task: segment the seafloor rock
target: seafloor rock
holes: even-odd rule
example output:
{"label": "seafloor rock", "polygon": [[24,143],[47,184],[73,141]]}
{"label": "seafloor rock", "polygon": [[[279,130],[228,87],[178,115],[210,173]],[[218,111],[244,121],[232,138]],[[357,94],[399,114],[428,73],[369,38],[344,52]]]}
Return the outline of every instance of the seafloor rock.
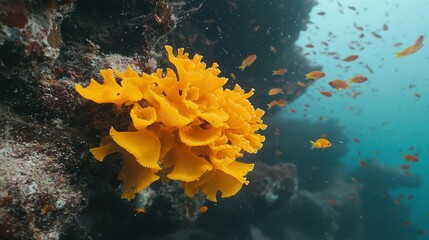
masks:
{"label": "seafloor rock", "polygon": [[[407,174],[400,170],[384,164],[373,159],[369,159],[366,166],[360,168],[350,173],[350,177],[361,185],[359,196],[361,204],[359,209],[360,221],[359,221],[362,226],[362,239],[389,239],[393,240],[410,239],[417,239],[422,236],[418,236],[419,226],[414,224],[409,226],[403,224],[408,221],[411,210],[405,197],[398,197],[392,196],[391,190],[399,189],[418,188],[422,182],[420,177],[409,173]],[[386,232],[384,229],[390,229]]]}
{"label": "seafloor rock", "polygon": [[75,131],[63,125],[60,119],[47,124],[43,124],[32,119],[24,118],[11,112],[1,105],[0,110],[0,239],[57,239],[62,231],[75,217],[86,204],[86,200],[82,193],[84,189],[79,184],[79,175],[69,170],[79,166],[73,162],[78,161],[78,152],[82,151],[79,138]]}
{"label": "seafloor rock", "polygon": [[52,62],[58,57],[62,41],[60,26],[63,19],[66,18],[73,8],[73,4],[74,0],[56,1],[49,1],[5,0],[0,2],[0,21],[1,25],[0,32],[0,77],[14,73],[19,73],[25,70],[31,70],[41,62]]}
{"label": "seafloor rock", "polygon": [[[289,200],[297,190],[298,178],[294,164],[286,163],[281,163],[270,166],[262,163],[257,163],[254,170],[248,176],[250,183],[230,201],[229,199],[224,199],[217,204],[208,204],[209,209],[199,220],[196,224],[196,228],[200,229],[204,229],[209,232],[218,239],[250,239],[252,235],[251,226],[257,226],[271,214],[277,211],[288,204]],[[215,226],[212,221],[216,222]]]}

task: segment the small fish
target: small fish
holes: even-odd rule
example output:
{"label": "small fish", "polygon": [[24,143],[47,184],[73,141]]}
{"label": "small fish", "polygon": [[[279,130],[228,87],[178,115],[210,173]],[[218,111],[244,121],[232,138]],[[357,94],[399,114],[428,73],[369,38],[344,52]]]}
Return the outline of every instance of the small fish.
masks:
{"label": "small fish", "polygon": [[285,107],[287,105],[287,101],[283,99],[277,101],[277,106],[281,107]]}
{"label": "small fish", "polygon": [[365,68],[371,73],[374,73],[373,69],[367,64],[365,64]]}
{"label": "small fish", "polygon": [[290,108],[290,112],[292,113],[296,113],[296,110],[294,108]]}
{"label": "small fish", "polygon": [[418,160],[419,160],[417,156],[413,155],[403,155],[402,157],[406,160],[410,162],[418,162]]}
{"label": "small fish", "polygon": [[350,55],[346,57],[347,58],[341,59],[346,62],[351,62],[359,58],[359,56],[357,55]]}
{"label": "small fish", "polygon": [[386,24],[383,25],[383,30],[386,31],[388,30],[388,25]]}
{"label": "small fish", "polygon": [[282,89],[280,88],[273,88],[269,90],[268,95],[270,96],[278,94],[282,92]]}
{"label": "small fish", "polygon": [[403,221],[401,225],[401,227],[408,227],[410,225],[410,221]]}
{"label": "small fish", "polygon": [[313,71],[305,75],[306,77],[306,78],[310,79],[314,79],[315,80],[321,78],[325,76],[325,73],[324,73],[320,71]]}
{"label": "small fish", "polygon": [[337,206],[337,202],[334,198],[330,197],[328,197],[327,202],[331,207],[336,207]]}
{"label": "small fish", "polygon": [[243,71],[245,70],[245,68],[249,66],[256,60],[257,56],[255,54],[251,54],[253,55],[249,55],[246,59],[243,60],[242,64],[239,68]]}
{"label": "small fish", "polygon": [[310,48],[314,48],[314,45],[312,44],[306,44],[305,47]]}
{"label": "small fish", "polygon": [[353,142],[357,143],[361,143],[360,142],[358,138],[353,138],[353,140],[352,138]]}
{"label": "small fish", "polygon": [[200,213],[205,213],[208,209],[208,207],[207,206],[203,206],[199,208],[198,211]]}
{"label": "small fish", "polygon": [[256,32],[261,28],[259,27],[261,26],[257,25],[255,26],[254,27],[254,31]]}
{"label": "small fish", "polygon": [[280,129],[279,128],[275,128],[274,130],[274,134],[276,137],[280,137],[281,135]]}
{"label": "small fish", "polygon": [[354,25],[354,26],[357,30],[362,31],[364,30],[363,27],[358,26],[355,22]]}
{"label": "small fish", "polygon": [[234,73],[230,73],[231,78],[234,80],[236,80],[237,79],[235,74]]}
{"label": "small fish", "polygon": [[369,79],[365,76],[361,75],[357,75],[353,77],[352,77],[350,81],[352,83],[362,83],[367,81]]}
{"label": "small fish", "polygon": [[137,213],[146,213],[146,209],[144,208],[136,208],[135,211]]}
{"label": "small fish", "polygon": [[400,168],[404,170],[406,170],[410,169],[410,166],[408,165],[400,165]]}
{"label": "small fish", "polygon": [[355,98],[363,93],[361,92],[354,92],[352,95],[353,98]]}
{"label": "small fish", "polygon": [[275,100],[271,101],[268,105],[267,103],[268,107],[268,109],[270,109],[275,106],[283,107],[287,105],[287,101],[283,99],[279,100]]}
{"label": "small fish", "polygon": [[331,87],[336,89],[339,90],[350,88],[350,87],[347,83],[346,81],[337,79],[338,80],[334,80],[328,83]]}
{"label": "small fish", "polygon": [[397,43],[396,43],[392,46],[397,47],[398,47],[402,45],[404,43],[399,42]]}
{"label": "small fish", "polygon": [[379,39],[383,37],[379,34],[375,32],[371,32],[373,36]]}
{"label": "small fish", "polygon": [[316,13],[317,15],[324,16],[326,13],[323,11]]}
{"label": "small fish", "polygon": [[271,102],[266,105],[268,105],[268,109],[270,109],[278,104],[278,101],[276,100],[275,100],[271,101]]}
{"label": "small fish", "polygon": [[367,167],[368,165],[368,163],[364,160],[360,160],[359,163],[360,167]]}
{"label": "small fish", "polygon": [[332,93],[327,91],[320,91],[320,92],[323,96],[330,97],[332,96]]}
{"label": "small fish", "polygon": [[278,53],[277,52],[277,49],[275,47],[271,46],[270,49],[270,51],[274,54]]}
{"label": "small fish", "polygon": [[272,72],[272,75],[282,75],[288,72],[288,69],[284,68],[280,69],[279,69]]}
{"label": "small fish", "polygon": [[315,148],[326,148],[331,147],[331,143],[327,139],[323,138],[320,138],[315,141],[310,140],[311,146],[311,150],[313,150]]}
{"label": "small fish", "polygon": [[305,88],[308,86],[306,84],[300,81],[297,81],[297,85],[301,87]]}
{"label": "small fish", "polygon": [[403,57],[416,52],[423,47],[423,42],[424,38],[421,34],[414,44],[400,52],[397,52],[396,55],[398,57]]}

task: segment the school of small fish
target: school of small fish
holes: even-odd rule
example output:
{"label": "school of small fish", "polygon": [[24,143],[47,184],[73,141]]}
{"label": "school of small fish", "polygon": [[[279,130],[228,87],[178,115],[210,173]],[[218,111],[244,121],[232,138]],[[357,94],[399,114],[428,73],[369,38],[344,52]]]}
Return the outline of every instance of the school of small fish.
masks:
{"label": "school of small fish", "polygon": [[[361,86],[366,86],[376,79],[374,73],[381,68],[384,58],[403,58],[419,52],[424,46],[425,35],[416,36],[416,41],[407,43],[396,37],[393,42],[385,44],[396,49],[405,46],[402,50],[389,52],[380,61],[380,66],[374,66],[368,63],[364,53],[372,51],[374,42],[387,42],[388,38],[385,33],[395,30],[396,26],[390,25],[389,20],[374,27],[359,21],[350,23],[348,27],[355,33],[355,38],[352,42],[342,43],[348,50],[343,52],[336,51],[335,46],[337,42],[333,41],[338,35],[334,32],[326,32],[327,39],[313,39],[309,37],[302,46],[302,56],[322,54],[334,59],[337,68],[348,75],[337,75],[327,71],[325,72],[319,67],[313,69],[303,76],[293,76],[294,72],[293,66],[281,63],[270,69],[265,70],[267,77],[267,87],[262,91],[267,96],[266,109],[269,110],[288,107],[285,111],[289,114],[305,113],[302,109],[288,106],[290,99],[286,98],[292,94],[296,97],[304,93],[315,82],[324,84],[322,88],[318,89],[314,99],[318,101],[326,101],[326,105],[331,101],[336,101],[335,96],[345,96],[353,99],[367,96],[368,91],[362,90]],[[402,160],[404,164],[399,164],[398,169],[407,175],[419,161],[419,153],[415,151],[413,147],[409,147],[406,154],[398,154],[398,158]],[[239,69],[246,72],[255,70],[262,60],[256,61],[258,56],[249,50],[236,60]],[[324,135],[304,143],[307,149],[312,150],[316,153],[320,151],[330,151],[330,147],[337,148],[337,141],[333,146],[328,137]],[[358,14],[366,10],[351,5],[347,6],[337,0],[338,10],[341,14]],[[265,50],[273,56],[281,53],[282,46],[274,45]],[[256,22],[251,26],[250,31],[257,32],[265,31],[263,25]],[[360,136],[351,137],[352,144],[365,144],[364,138]],[[356,164],[362,168],[367,168],[370,162],[359,157]],[[314,13],[320,18],[327,18],[331,11],[325,10]],[[337,203],[336,199],[329,196],[326,200],[330,206],[335,207]],[[393,200],[395,204],[400,205],[405,196],[399,196]],[[397,227],[408,227],[411,223],[406,219]],[[361,66],[362,71],[350,73],[353,66]],[[347,199],[352,203],[356,203],[357,197],[350,194]],[[230,76],[233,80],[237,80],[240,73],[231,72]],[[276,79],[293,78],[293,81],[288,82],[276,81]],[[198,209],[198,213],[204,213],[209,209],[205,206]],[[280,138],[280,130],[276,128],[273,133],[275,137]],[[280,148],[273,153],[280,157],[283,153]],[[421,97],[420,93],[412,92],[413,97],[417,99]],[[359,184],[359,179],[352,177],[351,182]],[[383,121],[380,126],[388,126],[390,121]],[[216,19],[208,19],[206,23],[215,23]],[[136,209],[136,213],[144,213],[145,209]],[[418,235],[425,235],[425,230],[419,230]],[[352,110],[357,107],[349,106],[347,110]],[[218,26],[217,30],[220,34],[222,30]],[[416,87],[410,83],[409,89]],[[411,194],[407,199],[414,199]],[[362,156],[362,152],[358,152],[358,156]],[[304,104],[305,109],[310,104]],[[371,89],[375,93],[378,89]],[[323,120],[322,116],[318,119]],[[316,25],[315,29],[319,29]]]}

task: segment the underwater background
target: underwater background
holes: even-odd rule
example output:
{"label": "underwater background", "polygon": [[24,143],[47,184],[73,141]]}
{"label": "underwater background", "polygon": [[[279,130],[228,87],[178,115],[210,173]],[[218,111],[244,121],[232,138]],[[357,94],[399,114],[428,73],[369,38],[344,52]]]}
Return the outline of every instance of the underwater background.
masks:
{"label": "underwater background", "polygon": [[[219,1],[115,0],[0,0],[0,239],[167,239],[342,240],[400,240],[429,239],[428,168],[429,77],[426,73],[429,57],[427,45],[429,1],[313,0],[223,0]],[[180,47],[192,58],[197,53],[208,66],[218,63],[221,77],[229,78],[222,88],[233,89],[236,83],[247,92],[254,88],[254,95],[247,99],[253,108],[265,111],[262,119],[267,128],[260,126],[254,131],[266,137],[261,149],[255,139],[251,148],[236,161],[255,165],[252,171],[236,168],[226,181],[215,181],[215,199],[209,199],[204,183],[194,197],[186,192],[186,180],[169,178],[172,168],[160,160],[159,180],[147,184],[133,169],[124,169],[128,147],[120,146],[122,153],[106,154],[101,161],[91,150],[104,143],[111,127],[121,132],[133,130],[132,103],[124,101],[115,106],[113,101],[97,102],[77,91],[76,85],[87,87],[91,78],[101,83],[109,81],[99,70],[113,68],[123,72],[129,66],[138,73],[152,74],[158,69],[172,68],[180,78],[181,66],[172,62],[165,50],[166,45],[172,46],[175,55]],[[314,80],[305,76],[313,71],[322,71],[325,76]],[[341,89],[330,81],[343,79],[350,87]],[[245,177],[236,191],[227,187],[241,177]],[[157,105],[148,99],[135,101],[145,107]],[[126,77],[116,74],[115,82],[121,88]],[[368,78],[358,83],[349,81],[356,74]],[[330,146],[317,145],[313,150],[311,142],[330,141]],[[209,156],[201,153],[192,155],[213,163]],[[202,131],[212,126],[199,117]],[[414,46],[415,50],[400,57],[396,54]],[[168,133],[179,139],[180,126]],[[186,155],[177,149],[174,156]],[[245,143],[239,142],[240,147],[247,150]],[[236,145],[230,138],[226,145]],[[160,96],[168,97],[168,93],[161,91]]]}

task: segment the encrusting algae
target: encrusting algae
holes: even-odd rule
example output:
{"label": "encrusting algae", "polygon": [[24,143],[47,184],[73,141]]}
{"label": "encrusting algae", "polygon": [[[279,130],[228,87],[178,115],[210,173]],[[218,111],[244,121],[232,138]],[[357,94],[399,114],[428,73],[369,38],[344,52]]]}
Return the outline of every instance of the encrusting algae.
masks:
{"label": "encrusting algae", "polygon": [[201,61],[202,56],[196,54],[191,60],[183,49],[178,49],[178,55],[174,56],[172,47],[166,45],[169,61],[175,66],[175,70],[168,68],[164,71],[158,68],[152,75],[143,73],[142,77],[129,66],[123,73],[115,69],[100,70],[105,82],[101,84],[92,79],[89,85],[85,88],[77,84],[76,91],[85,98],[98,103],[113,103],[118,107],[133,105],[130,114],[132,122],[127,131],[121,132],[111,128],[108,136],[103,137],[99,147],[91,148],[91,152],[97,160],[102,161],[109,154],[119,152],[123,155],[123,164],[118,177],[123,183],[123,192],[121,197],[130,200],[134,198],[136,193],[144,189],[163,176],[171,180],[182,181],[186,195],[192,196],[201,191],[205,193],[208,200],[216,201],[216,195],[219,190],[222,198],[233,196],[241,189],[242,185],[249,183],[245,176],[249,172],[253,170],[254,165],[236,161],[244,152],[255,153],[262,147],[265,137],[257,133],[259,129],[263,130],[267,127],[262,122],[263,110],[254,108],[248,100],[253,94],[254,89],[247,93],[236,84],[233,90],[223,88],[227,81],[225,77],[218,77],[220,71],[216,62],[209,68]]}

